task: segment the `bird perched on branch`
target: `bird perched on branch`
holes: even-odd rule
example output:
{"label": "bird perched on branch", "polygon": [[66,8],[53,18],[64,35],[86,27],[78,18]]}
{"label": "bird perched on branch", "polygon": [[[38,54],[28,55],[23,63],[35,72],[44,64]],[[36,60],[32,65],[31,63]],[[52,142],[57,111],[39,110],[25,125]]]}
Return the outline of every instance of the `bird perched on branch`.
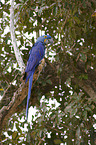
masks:
{"label": "bird perched on branch", "polygon": [[27,79],[25,80],[25,84],[28,80],[29,78],[29,82],[28,95],[27,100],[26,115],[26,120],[28,117],[28,106],[31,93],[32,82],[33,80],[33,75],[35,71],[36,66],[38,66],[40,62],[43,58],[45,54],[45,45],[48,44],[52,44],[53,42],[53,40],[51,36],[49,35],[44,35],[40,37],[38,37],[36,42],[32,47],[29,53],[29,58],[27,62],[27,67],[26,65],[25,73],[23,79]]}

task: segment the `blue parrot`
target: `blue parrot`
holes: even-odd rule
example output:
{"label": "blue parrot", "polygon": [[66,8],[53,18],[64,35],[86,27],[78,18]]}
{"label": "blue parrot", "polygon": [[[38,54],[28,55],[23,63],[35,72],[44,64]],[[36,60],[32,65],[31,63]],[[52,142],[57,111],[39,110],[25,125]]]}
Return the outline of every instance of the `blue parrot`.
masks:
{"label": "blue parrot", "polygon": [[26,114],[26,120],[28,117],[28,106],[31,93],[32,82],[33,80],[33,75],[35,71],[36,66],[38,66],[40,62],[43,58],[45,54],[45,45],[49,43],[52,44],[53,42],[53,40],[51,36],[49,35],[44,35],[40,37],[38,37],[36,42],[32,47],[29,53],[29,58],[27,62],[27,67],[26,65],[25,73],[23,79],[27,79],[25,80],[25,84],[28,80],[29,78],[29,82],[28,95],[27,101]]}

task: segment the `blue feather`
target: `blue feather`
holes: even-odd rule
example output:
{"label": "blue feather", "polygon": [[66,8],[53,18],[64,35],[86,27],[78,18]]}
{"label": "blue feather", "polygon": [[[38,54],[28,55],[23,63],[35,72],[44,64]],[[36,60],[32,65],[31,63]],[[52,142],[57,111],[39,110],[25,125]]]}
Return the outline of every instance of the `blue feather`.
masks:
{"label": "blue feather", "polygon": [[45,54],[45,44],[50,43],[48,42],[52,43],[53,40],[52,40],[50,35],[44,35],[40,37],[39,37],[36,42],[31,49],[29,53],[29,58],[27,62],[27,65],[25,71],[24,80],[26,77],[25,84],[28,80],[29,78],[29,83],[28,96],[27,101],[26,114],[26,118],[28,118],[28,109],[29,101],[31,93],[32,82],[33,80],[33,75],[35,71],[36,66],[38,66],[40,62],[43,58]]}
{"label": "blue feather", "polygon": [[26,114],[26,119],[28,119],[28,109],[29,101],[31,94],[31,90],[33,78],[34,71],[33,71],[29,79],[29,83],[28,94],[27,101]]}

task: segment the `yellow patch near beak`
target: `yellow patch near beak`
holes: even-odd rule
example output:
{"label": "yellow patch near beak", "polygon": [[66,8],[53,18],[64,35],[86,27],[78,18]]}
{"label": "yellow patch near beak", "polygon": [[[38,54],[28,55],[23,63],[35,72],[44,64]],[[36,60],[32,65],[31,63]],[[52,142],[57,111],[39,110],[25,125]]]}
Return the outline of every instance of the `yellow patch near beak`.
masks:
{"label": "yellow patch near beak", "polygon": [[45,39],[44,41],[45,43],[47,39]]}

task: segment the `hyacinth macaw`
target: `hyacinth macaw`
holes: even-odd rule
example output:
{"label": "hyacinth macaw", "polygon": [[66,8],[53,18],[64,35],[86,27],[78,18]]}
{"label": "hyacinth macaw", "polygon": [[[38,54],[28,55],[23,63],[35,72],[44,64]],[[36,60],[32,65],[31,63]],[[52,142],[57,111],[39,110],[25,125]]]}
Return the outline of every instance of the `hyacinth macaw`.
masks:
{"label": "hyacinth macaw", "polygon": [[52,44],[53,42],[53,40],[51,36],[49,35],[44,35],[40,37],[38,37],[36,42],[32,47],[29,53],[29,58],[27,62],[27,67],[26,65],[25,73],[23,79],[27,79],[25,80],[25,84],[28,80],[29,78],[29,82],[28,95],[27,100],[26,115],[26,120],[28,117],[28,106],[31,93],[32,82],[33,80],[33,75],[35,71],[36,66],[38,66],[40,62],[43,58],[45,54],[45,45],[49,43]]}

